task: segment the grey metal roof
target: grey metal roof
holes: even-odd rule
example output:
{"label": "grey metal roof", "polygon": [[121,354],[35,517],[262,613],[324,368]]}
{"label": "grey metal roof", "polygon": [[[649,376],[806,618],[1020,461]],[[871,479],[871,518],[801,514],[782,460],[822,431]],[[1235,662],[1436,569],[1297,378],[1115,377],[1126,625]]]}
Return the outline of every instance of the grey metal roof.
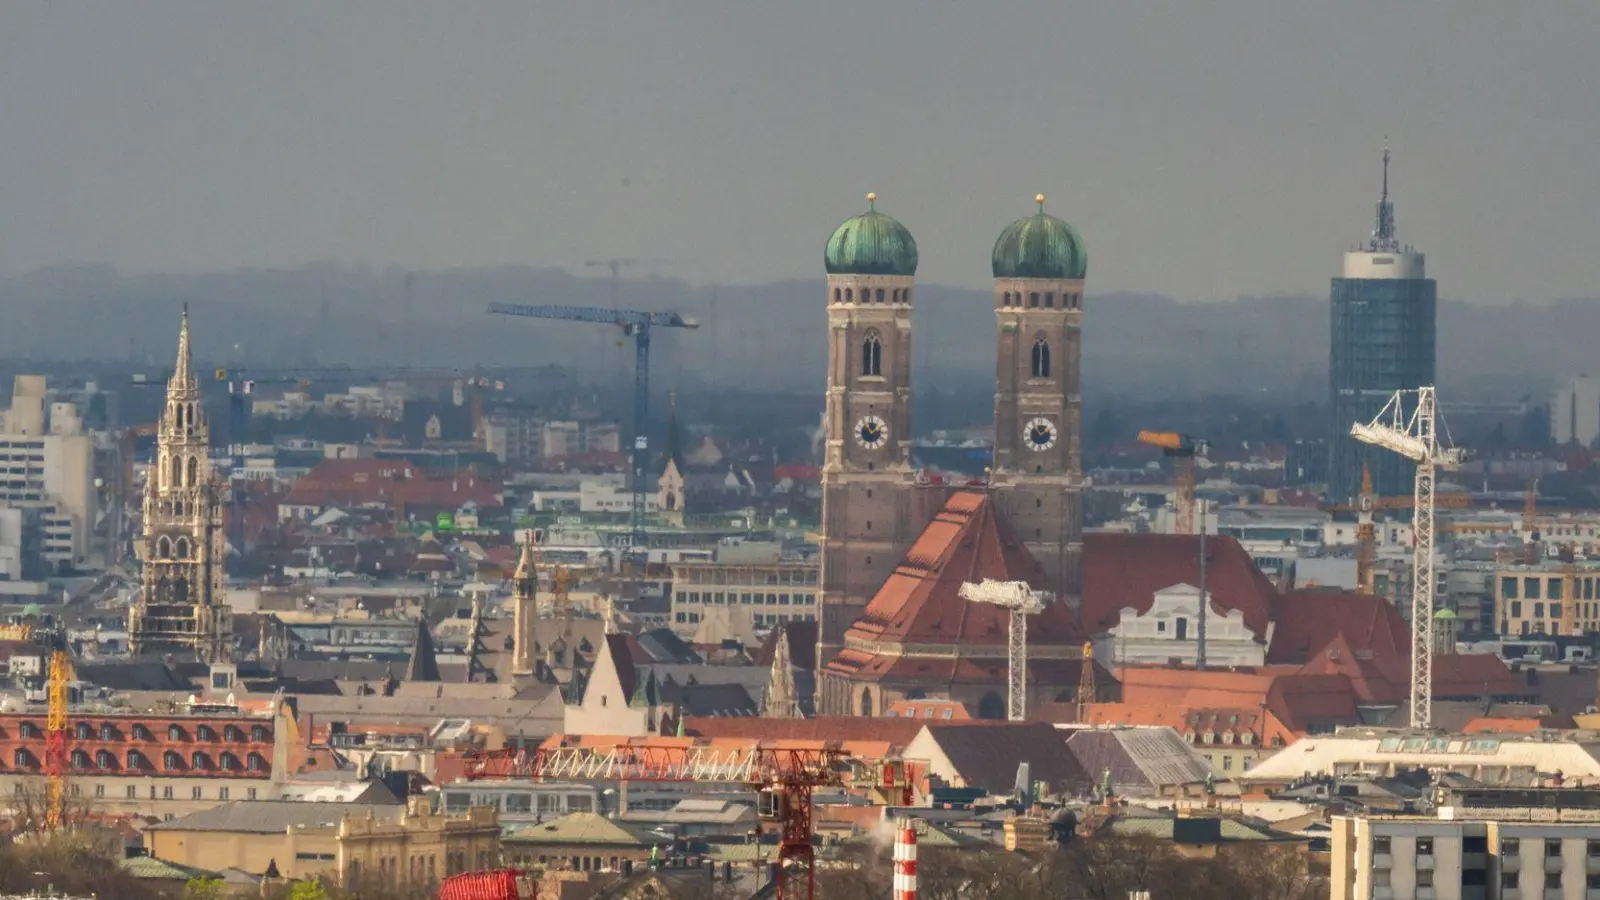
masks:
{"label": "grey metal roof", "polygon": [[355,803],[321,803],[290,801],[235,801],[149,826],[149,830],[225,832],[257,834],[278,834],[296,826],[311,827],[336,826],[344,816],[363,817],[370,815],[379,821],[395,821],[405,811],[402,806]]}

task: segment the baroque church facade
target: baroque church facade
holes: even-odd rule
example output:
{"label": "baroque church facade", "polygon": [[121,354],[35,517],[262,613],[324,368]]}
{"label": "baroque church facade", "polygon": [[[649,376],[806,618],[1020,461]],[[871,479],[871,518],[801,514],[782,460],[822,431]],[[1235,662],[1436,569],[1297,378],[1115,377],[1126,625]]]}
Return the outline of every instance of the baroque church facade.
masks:
{"label": "baroque church facade", "polygon": [[210,433],[192,361],[187,307],[181,320],[175,369],[167,387],[166,400],[159,425],[157,453],[148,473],[143,504],[143,535],[138,549],[142,565],[142,592],[128,614],[130,650],[133,655],[165,655],[208,662],[228,661],[233,643],[232,612],[226,601],[226,485],[217,478],[209,460]]}
{"label": "baroque church facade", "polygon": [[[991,252],[997,334],[994,459],[984,482],[955,491],[922,475],[911,456],[912,336],[917,246],[908,228],[876,209],[876,196],[868,194],[869,209],[839,226],[826,245],[828,358],[822,503],[818,711],[823,714],[876,715],[893,702],[941,693],[991,715],[1004,690],[1008,617],[1000,608],[959,598],[960,584],[985,578],[1026,581],[1050,596],[1045,612],[1029,621],[1029,682],[1074,691],[1082,676],[1084,636],[1077,614],[1081,598],[1082,511],[1080,351],[1086,257],[1081,237],[1071,225],[1044,213],[1044,196],[1037,196],[1038,212],[1004,227]],[[1041,700],[1054,699],[1049,691],[1034,691]]]}

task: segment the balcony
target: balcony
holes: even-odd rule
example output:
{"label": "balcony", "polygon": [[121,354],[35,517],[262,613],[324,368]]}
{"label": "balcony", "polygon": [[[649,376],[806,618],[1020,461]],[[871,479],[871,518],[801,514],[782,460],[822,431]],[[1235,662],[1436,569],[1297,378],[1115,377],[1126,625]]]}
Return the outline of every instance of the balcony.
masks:
{"label": "balcony", "polygon": [[1461,867],[1464,869],[1486,869],[1488,865],[1488,856],[1486,852],[1463,852],[1461,859]]}
{"label": "balcony", "polygon": [[1430,871],[1435,869],[1435,856],[1431,854],[1418,854],[1415,858],[1415,868],[1419,871]]}
{"label": "balcony", "polygon": [[1548,874],[1562,873],[1564,867],[1564,861],[1563,857],[1557,856],[1547,856],[1543,858],[1543,871]]}
{"label": "balcony", "polygon": [[1518,855],[1502,855],[1500,858],[1500,871],[1503,873],[1516,873],[1520,872],[1521,857]]}
{"label": "balcony", "polygon": [[1371,865],[1375,869],[1392,869],[1393,865],[1393,858],[1391,854],[1385,853],[1373,853]]}
{"label": "balcony", "polygon": [[1418,886],[1415,890],[1415,896],[1416,900],[1435,900],[1436,896],[1434,887],[1430,886]]}
{"label": "balcony", "polygon": [[1388,886],[1375,886],[1372,890],[1372,900],[1394,900],[1394,896],[1392,888]]}
{"label": "balcony", "polygon": [[1586,859],[1586,874],[1600,874],[1600,856],[1588,856]]}

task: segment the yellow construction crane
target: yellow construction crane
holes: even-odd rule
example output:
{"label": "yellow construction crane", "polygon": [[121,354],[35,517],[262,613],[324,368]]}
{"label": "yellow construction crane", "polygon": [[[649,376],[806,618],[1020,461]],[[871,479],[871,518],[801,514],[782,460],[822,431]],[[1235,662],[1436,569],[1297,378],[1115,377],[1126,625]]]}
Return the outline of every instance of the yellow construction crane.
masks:
{"label": "yellow construction crane", "polygon": [[48,781],[47,790],[46,829],[54,831],[63,827],[66,792],[68,715],[68,693],[71,674],[70,658],[63,647],[59,646],[50,653],[48,677],[48,705],[45,756],[45,767]]}
{"label": "yellow construction crane", "polygon": [[1177,432],[1158,432],[1142,430],[1137,435],[1138,442],[1161,448],[1166,456],[1173,459],[1176,487],[1174,532],[1178,534],[1197,534],[1195,516],[1195,455],[1207,452],[1209,445],[1204,441]]}
{"label": "yellow construction crane", "polygon": [[[1327,512],[1358,513],[1358,523],[1356,538],[1357,588],[1361,593],[1372,594],[1376,592],[1375,574],[1376,544],[1375,513],[1379,511],[1411,509],[1414,505],[1414,497],[1410,495],[1385,497],[1376,494],[1370,467],[1363,466],[1360,492],[1356,504],[1326,505],[1321,508]],[[1472,505],[1471,495],[1466,493],[1441,493],[1434,496],[1435,507],[1445,509],[1469,509]]]}
{"label": "yellow construction crane", "polygon": [[1089,706],[1097,701],[1097,696],[1094,666],[1094,654],[1092,642],[1084,642],[1082,649],[1082,659],[1077,698],[1077,722],[1085,722]]}

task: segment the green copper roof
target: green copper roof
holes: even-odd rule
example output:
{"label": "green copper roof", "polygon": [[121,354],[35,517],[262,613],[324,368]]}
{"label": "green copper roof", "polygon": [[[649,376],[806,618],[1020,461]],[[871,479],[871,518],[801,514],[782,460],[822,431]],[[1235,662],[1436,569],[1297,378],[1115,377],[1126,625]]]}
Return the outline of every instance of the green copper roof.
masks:
{"label": "green copper roof", "polygon": [[875,194],[868,194],[869,210],[846,221],[838,227],[828,241],[825,251],[825,270],[830,274],[879,275],[911,276],[915,274],[918,261],[917,245],[910,232],[895,219],[875,210]]}
{"label": "green copper roof", "polygon": [[995,244],[992,255],[992,270],[994,278],[1028,278],[1083,279],[1086,273],[1087,259],[1082,237],[1071,225],[1044,213],[1043,194],[1036,198],[1040,209],[1036,215],[1015,221],[1004,229]]}

